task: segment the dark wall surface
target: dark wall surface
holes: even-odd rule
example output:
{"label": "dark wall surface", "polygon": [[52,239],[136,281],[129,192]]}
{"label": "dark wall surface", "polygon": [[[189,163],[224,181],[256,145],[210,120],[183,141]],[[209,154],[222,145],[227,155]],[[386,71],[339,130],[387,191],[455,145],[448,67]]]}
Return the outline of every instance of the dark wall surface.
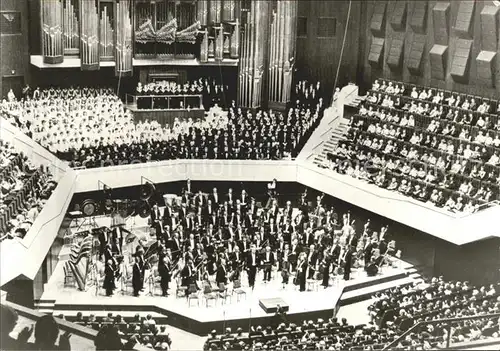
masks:
{"label": "dark wall surface", "polygon": [[1,68],[0,89],[3,98],[7,96],[8,90],[13,89],[14,93],[20,94],[25,83],[29,81],[29,56],[28,33],[28,0],[3,0],[0,2],[1,20],[0,47],[0,66]]}

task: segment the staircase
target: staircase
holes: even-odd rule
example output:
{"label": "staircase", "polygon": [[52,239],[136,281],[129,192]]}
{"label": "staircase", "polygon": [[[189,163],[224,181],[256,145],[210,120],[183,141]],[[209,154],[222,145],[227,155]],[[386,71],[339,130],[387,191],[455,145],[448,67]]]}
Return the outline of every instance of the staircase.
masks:
{"label": "staircase", "polygon": [[340,140],[344,139],[349,129],[348,122],[349,124],[349,119],[341,118],[337,127],[331,132],[329,136],[321,145],[322,149],[318,151],[315,155],[313,161],[314,164],[319,165],[325,164],[327,160],[327,154],[335,149],[338,144]]}

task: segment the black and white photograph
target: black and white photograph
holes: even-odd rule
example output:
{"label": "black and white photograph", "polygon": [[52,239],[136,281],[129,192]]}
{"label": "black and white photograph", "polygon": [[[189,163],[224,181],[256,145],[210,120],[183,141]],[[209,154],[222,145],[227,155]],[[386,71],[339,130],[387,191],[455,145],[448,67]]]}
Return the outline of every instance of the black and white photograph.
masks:
{"label": "black and white photograph", "polygon": [[1,0],[0,13],[0,350],[268,351],[331,350],[340,351],[500,350],[500,0]]}

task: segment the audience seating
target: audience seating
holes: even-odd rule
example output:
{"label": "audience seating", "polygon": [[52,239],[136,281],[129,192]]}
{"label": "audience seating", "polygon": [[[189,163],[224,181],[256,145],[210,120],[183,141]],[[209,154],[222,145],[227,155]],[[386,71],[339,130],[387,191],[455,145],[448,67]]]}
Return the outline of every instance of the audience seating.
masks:
{"label": "audience seating", "polygon": [[[416,323],[421,321],[459,316],[469,316],[500,312],[500,284],[480,287],[472,287],[466,282],[446,282],[439,278],[433,278],[430,282],[411,286],[399,287],[376,294],[368,310],[373,322],[359,325],[350,325],[345,318],[339,322],[335,316],[327,321],[320,319],[316,321],[303,321],[302,325],[287,322],[285,317],[266,327],[251,327],[249,333],[244,333],[240,327],[234,334],[229,327],[222,334],[212,331],[205,343],[205,350],[229,349],[234,350],[264,350],[268,349],[291,350],[305,349],[310,350],[380,350],[397,341],[398,337]],[[409,338],[398,345],[395,349],[413,350],[418,348],[431,349],[445,346],[447,336],[443,329],[437,327],[429,333],[412,333]],[[482,322],[482,329],[479,338],[498,337],[499,331],[498,319]],[[463,329],[456,327],[453,334],[454,340],[462,340],[469,329]]]}
{"label": "audience seating", "polygon": [[500,122],[497,115],[489,113],[497,107],[497,102],[487,99],[441,91],[421,88],[398,82],[376,80],[358,114],[351,117],[349,130],[335,151],[328,155],[329,162],[328,167],[345,174],[374,183],[379,186],[452,211],[472,213],[494,201],[499,199],[500,175]]}
{"label": "audience seating", "polygon": [[0,169],[0,229],[3,234],[0,240],[17,237],[22,239],[31,226],[41,210],[45,202],[50,196],[57,184],[52,178],[48,169],[43,167],[37,168],[33,166],[26,156],[18,152],[3,141],[0,145],[0,155],[2,162]]}
{"label": "audience seating", "polygon": [[115,315],[109,313],[105,316],[100,317],[93,314],[85,316],[80,312],[75,316],[66,316],[60,315],[59,317],[83,326],[91,328],[95,330],[99,330],[107,326],[115,326],[118,330],[119,335],[125,340],[131,341],[131,345],[138,343],[143,345],[152,349],[160,350],[171,349],[172,341],[167,330],[166,318],[154,318],[149,314],[137,314],[132,317],[123,316],[119,314]]}

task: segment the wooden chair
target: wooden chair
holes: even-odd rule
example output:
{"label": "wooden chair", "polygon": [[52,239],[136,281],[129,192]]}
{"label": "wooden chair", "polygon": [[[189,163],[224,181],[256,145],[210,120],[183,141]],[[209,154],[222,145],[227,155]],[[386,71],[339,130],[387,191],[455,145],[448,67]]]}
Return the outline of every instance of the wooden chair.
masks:
{"label": "wooden chair", "polygon": [[238,279],[233,282],[233,294],[236,294],[237,302],[239,302],[240,298],[240,296],[244,295],[246,300],[246,291],[244,291],[241,287],[241,280]]}
{"label": "wooden chair", "polygon": [[209,305],[209,301],[214,301],[214,307],[215,307],[217,299],[217,294],[213,292],[210,286],[210,285],[207,284],[204,286],[203,297],[205,300],[206,306],[208,309]]}
{"label": "wooden chair", "polygon": [[226,302],[229,297],[230,300],[232,296],[228,291],[227,287],[222,283],[220,283],[219,286],[219,292],[218,297],[224,301],[224,303]]}
{"label": "wooden chair", "polygon": [[196,300],[199,307],[199,305],[200,297],[199,297],[197,289],[196,284],[190,284],[188,288],[188,293],[189,295],[187,297],[188,303],[188,307],[192,306],[191,305],[191,301],[193,300]]}

